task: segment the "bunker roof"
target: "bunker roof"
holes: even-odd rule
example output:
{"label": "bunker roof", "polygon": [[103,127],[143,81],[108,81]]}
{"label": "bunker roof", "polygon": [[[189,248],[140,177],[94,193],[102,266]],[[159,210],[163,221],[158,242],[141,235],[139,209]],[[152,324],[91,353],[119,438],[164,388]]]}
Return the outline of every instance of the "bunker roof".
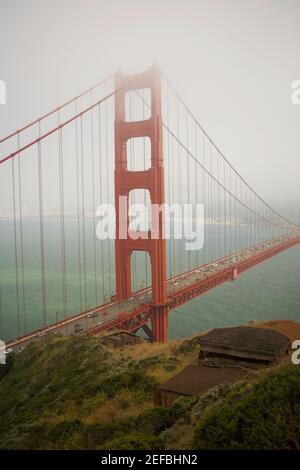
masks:
{"label": "bunker roof", "polygon": [[206,392],[213,387],[222,383],[233,383],[245,377],[249,373],[247,370],[233,366],[225,366],[220,368],[203,366],[204,365],[189,365],[177,374],[163,384],[158,387],[158,389],[179,394],[181,395],[196,396]]}
{"label": "bunker roof", "polygon": [[214,329],[199,338],[200,348],[204,351],[244,357],[254,358],[264,360],[273,360],[279,355],[283,354],[288,348],[290,344],[290,339],[286,336],[276,331],[266,328],[257,328],[242,326],[243,327],[220,328]]}

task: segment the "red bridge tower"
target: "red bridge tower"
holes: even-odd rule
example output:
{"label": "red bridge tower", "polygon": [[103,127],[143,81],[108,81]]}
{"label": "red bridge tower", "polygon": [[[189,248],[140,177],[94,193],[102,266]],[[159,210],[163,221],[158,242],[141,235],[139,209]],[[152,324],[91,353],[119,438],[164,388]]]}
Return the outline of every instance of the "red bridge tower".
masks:
{"label": "red bridge tower", "polygon": [[[118,91],[115,98],[115,190],[116,224],[115,260],[116,266],[116,295],[118,300],[126,300],[132,295],[131,282],[131,256],[134,251],[148,251],[151,261],[152,291],[152,307],[151,311],[152,339],[157,342],[167,340],[168,330],[168,305],[166,289],[166,242],[163,236],[164,230],[164,213],[160,211],[157,230],[160,236],[153,238],[150,230],[143,239],[141,231],[133,237],[128,236],[129,232],[128,203],[130,191],[136,189],[148,189],[151,197],[151,203],[160,205],[164,204],[164,176],[162,134],[161,93],[161,79],[159,69],[155,66],[141,74],[127,76],[117,73],[115,77],[115,86]],[[131,122],[126,121],[125,96],[127,92],[142,89],[151,89],[151,115],[149,119]],[[149,137],[151,144],[151,167],[142,171],[129,171],[127,165],[127,140],[138,137]],[[127,205],[120,204],[120,199],[123,195],[127,197]],[[121,233],[127,233],[126,240]]]}

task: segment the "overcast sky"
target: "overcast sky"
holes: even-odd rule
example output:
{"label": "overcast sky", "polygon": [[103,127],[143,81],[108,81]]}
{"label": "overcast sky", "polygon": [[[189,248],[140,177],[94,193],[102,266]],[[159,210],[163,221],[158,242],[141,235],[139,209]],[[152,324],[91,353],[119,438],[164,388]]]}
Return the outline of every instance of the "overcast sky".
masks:
{"label": "overcast sky", "polygon": [[300,107],[291,103],[291,83],[300,77],[300,0],[106,0],[0,0],[0,79],[5,81],[7,88],[7,105],[0,105],[0,136],[5,135],[70,98],[120,67],[126,72],[139,71],[148,67],[156,60],[201,123],[240,172],[267,200],[300,199],[299,185],[300,167]]}

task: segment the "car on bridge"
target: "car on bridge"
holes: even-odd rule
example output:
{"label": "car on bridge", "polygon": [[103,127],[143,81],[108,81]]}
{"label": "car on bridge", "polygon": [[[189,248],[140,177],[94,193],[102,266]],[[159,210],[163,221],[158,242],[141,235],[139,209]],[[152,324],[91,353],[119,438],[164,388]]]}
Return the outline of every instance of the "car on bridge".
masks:
{"label": "car on bridge", "polygon": [[76,323],[74,327],[74,333],[78,333],[84,330],[84,328],[83,328],[81,323]]}
{"label": "car on bridge", "polygon": [[88,312],[86,315],[87,318],[96,318],[98,317],[98,313],[95,311],[91,312]]}

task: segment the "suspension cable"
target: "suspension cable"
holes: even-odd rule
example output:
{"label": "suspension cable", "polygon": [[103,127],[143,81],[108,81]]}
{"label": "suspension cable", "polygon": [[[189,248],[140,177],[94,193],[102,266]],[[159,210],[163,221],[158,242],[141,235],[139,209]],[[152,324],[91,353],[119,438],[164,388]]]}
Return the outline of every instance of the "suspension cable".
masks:
{"label": "suspension cable", "polygon": [[123,89],[127,87],[131,83],[129,82],[111,92],[104,97],[99,100],[95,103],[86,108],[74,116],[73,116],[54,128],[48,131],[39,137],[30,142],[19,149],[7,155],[0,160],[0,165],[7,161],[11,159],[17,155],[22,154],[26,150],[41,141],[68,125],[77,119],[81,118],[87,113],[118,93]]}
{"label": "suspension cable", "polygon": [[109,81],[113,76],[114,75],[111,75],[106,78],[91,87],[58,107],[54,109],[37,119],[33,121],[12,133],[3,138],[0,139],[0,144],[10,139],[15,136],[39,123],[54,114],[58,112],[70,104],[77,101],[80,98]]}
{"label": "suspension cable", "polygon": [[[238,198],[227,189],[218,179],[214,177],[212,173],[203,166],[198,159],[179,139],[163,121],[162,123],[163,127],[167,130],[182,148],[201,166],[204,171],[232,197],[238,201],[241,205],[245,207],[251,212],[253,212],[253,210],[243,203],[243,201]],[[234,168],[230,163],[230,166],[241,181],[248,186],[251,191],[258,197],[261,202],[280,218],[290,225],[294,228],[298,228],[300,227],[290,221],[286,218],[282,216],[277,212],[270,206],[256,193],[240,175]],[[227,161],[227,160],[219,149],[212,140],[203,129],[197,121],[196,121],[205,136],[209,141],[212,146],[216,149],[223,158]],[[269,223],[282,227],[282,225],[276,223],[268,219],[264,216],[260,214],[254,212],[256,216],[257,216]],[[192,115],[179,96],[178,95],[178,100],[182,103],[185,109],[190,113],[191,117],[195,120],[194,116]],[[142,99],[140,93],[135,89],[136,94]],[[150,109],[150,106],[147,102],[147,104]],[[176,95],[177,96],[176,92],[173,90]],[[178,129],[180,127],[177,125]]]}
{"label": "suspension cable", "polygon": [[180,96],[176,91],[168,79],[162,71],[162,76],[166,81],[168,85],[173,92],[176,97],[194,121],[199,127],[206,137],[216,149],[218,153],[249,189],[254,193],[256,197],[262,201],[265,206],[266,206],[279,217],[288,223],[296,227],[298,226],[289,220],[274,209],[253,189],[250,185],[240,174],[231,163],[224,154],[213,140],[208,134],[187,106],[183,100]]}
{"label": "suspension cable", "polygon": [[163,122],[163,127],[168,131],[177,142],[185,151],[189,156],[195,160],[197,164],[201,166],[202,168],[212,180],[216,183],[223,189],[240,204],[251,212],[253,212],[256,216],[269,223],[282,227],[282,225],[273,222],[260,214],[256,213],[240,199],[229,191],[210,171],[205,168],[197,158],[177,137]]}

